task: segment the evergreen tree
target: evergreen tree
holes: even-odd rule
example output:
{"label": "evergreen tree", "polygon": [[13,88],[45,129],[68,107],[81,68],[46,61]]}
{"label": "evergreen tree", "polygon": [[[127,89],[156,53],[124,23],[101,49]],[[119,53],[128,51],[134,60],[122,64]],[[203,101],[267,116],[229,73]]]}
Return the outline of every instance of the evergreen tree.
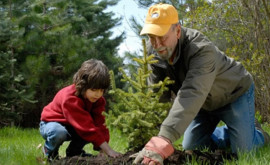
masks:
{"label": "evergreen tree", "polygon": [[[112,39],[112,33],[110,30],[115,26],[119,25],[121,18],[114,18],[113,12],[104,12],[107,7],[117,4],[118,0],[95,0],[91,1],[87,0],[75,0],[71,1],[59,0],[4,0],[0,2],[0,10],[1,22],[0,33],[1,37],[0,52],[7,55],[9,60],[13,61],[10,69],[14,75],[14,79],[17,75],[21,75],[21,84],[25,85],[26,93],[33,95],[32,100],[38,100],[37,104],[24,104],[20,106],[16,106],[12,109],[21,114],[25,114],[24,119],[30,122],[27,126],[32,123],[38,124],[41,110],[53,97],[58,90],[66,85],[71,83],[73,75],[77,70],[83,61],[92,58],[101,59],[110,69],[115,70],[122,65],[122,60],[117,54],[117,46],[123,41],[124,33]],[[16,98],[17,103],[21,101],[20,98]],[[27,113],[32,115],[27,117]]]}
{"label": "evergreen tree", "polygon": [[[0,2],[0,66],[0,103],[0,126],[7,125],[13,125],[19,123],[22,119],[23,109],[25,104],[30,103],[36,103],[33,99],[33,93],[28,91],[29,87],[25,82],[25,78],[22,72],[19,68],[18,60],[19,56],[16,51],[17,47],[16,42],[22,33],[19,29],[16,23],[17,19],[15,18],[23,13],[16,10],[19,9],[19,11],[23,11],[24,6],[20,4],[24,1],[20,0],[8,1],[4,0]],[[28,11],[24,11],[25,13]]]}
{"label": "evergreen tree", "polygon": [[[174,82],[165,77],[164,81],[160,81],[159,83],[150,85],[147,82],[147,78],[150,76],[151,70],[148,69],[148,65],[155,63],[158,61],[153,59],[154,55],[147,56],[145,45],[145,39],[143,41],[144,54],[142,58],[134,58],[134,62],[135,60],[139,66],[136,73],[133,74],[133,77],[129,76],[123,69],[124,68],[119,68],[119,70],[122,74],[123,78],[122,81],[126,82],[129,86],[127,91],[117,88],[114,82],[114,75],[111,70],[112,89],[108,92],[113,96],[114,100],[111,100],[115,103],[111,105],[111,109],[107,115],[108,117],[107,124],[121,130],[123,134],[127,135],[129,140],[128,145],[129,145],[129,149],[140,150],[149,139],[153,136],[157,135],[159,130],[160,125],[167,115],[168,110],[172,103],[163,103],[159,102],[160,98],[164,91],[169,90],[166,86]],[[152,92],[156,89],[158,89],[156,93]]]}

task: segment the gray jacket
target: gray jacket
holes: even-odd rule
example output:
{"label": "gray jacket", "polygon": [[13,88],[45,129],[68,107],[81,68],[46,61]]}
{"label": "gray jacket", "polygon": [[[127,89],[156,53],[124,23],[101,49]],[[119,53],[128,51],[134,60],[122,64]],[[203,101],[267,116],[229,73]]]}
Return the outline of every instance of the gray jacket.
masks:
{"label": "gray jacket", "polygon": [[169,99],[171,91],[175,93],[176,97],[168,115],[162,124],[159,135],[167,137],[173,142],[181,137],[185,130],[199,111],[201,109],[209,111],[217,110],[221,107],[233,102],[240,96],[245,93],[253,82],[252,77],[248,71],[238,62],[227,56],[222,52],[205,36],[196,30],[183,27],[181,29],[181,36],[178,42],[177,51],[177,55],[172,65],[169,65],[167,61],[160,59],[148,42],[148,50],[149,54],[156,54],[156,58],[159,62],[150,66],[153,71],[149,79],[149,83],[156,83],[161,80],[163,81],[165,77],[169,77],[176,82],[168,87],[171,90],[163,95]]}

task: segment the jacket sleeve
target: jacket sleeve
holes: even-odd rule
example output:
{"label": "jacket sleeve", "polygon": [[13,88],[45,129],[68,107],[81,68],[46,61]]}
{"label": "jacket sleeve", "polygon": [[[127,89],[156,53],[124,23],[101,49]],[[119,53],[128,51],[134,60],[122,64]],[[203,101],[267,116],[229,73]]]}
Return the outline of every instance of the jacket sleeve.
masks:
{"label": "jacket sleeve", "polygon": [[178,92],[171,109],[167,117],[163,122],[160,130],[159,135],[166,137],[173,142],[180,138],[183,134],[185,130],[198,113],[205,101],[213,83],[216,75],[215,58],[216,53],[212,46],[206,46],[202,48],[204,49],[200,49],[195,53],[189,57],[188,70],[185,80],[184,80],[180,89]]}
{"label": "jacket sleeve", "polygon": [[84,109],[85,105],[83,101],[84,100],[79,99],[75,96],[72,96],[63,100],[66,100],[61,104],[64,115],[67,120],[74,128],[80,137],[89,142],[93,143],[94,147],[97,148],[104,142],[106,141],[106,137],[104,137],[103,131],[100,127],[95,125],[95,121],[94,119],[89,112]]}

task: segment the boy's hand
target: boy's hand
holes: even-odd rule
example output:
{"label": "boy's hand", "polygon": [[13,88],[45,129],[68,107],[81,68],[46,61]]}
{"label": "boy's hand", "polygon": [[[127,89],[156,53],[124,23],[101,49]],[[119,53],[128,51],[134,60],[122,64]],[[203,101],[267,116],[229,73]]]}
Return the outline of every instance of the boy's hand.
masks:
{"label": "boy's hand", "polygon": [[114,158],[119,157],[123,154],[117,152],[113,150],[110,150],[107,154],[112,157]]}
{"label": "boy's hand", "polygon": [[105,142],[101,144],[100,147],[104,153],[105,153],[109,156],[113,157],[114,158],[121,156],[122,154],[117,152],[110,148],[110,147],[107,142]]}
{"label": "boy's hand", "polygon": [[100,157],[106,157],[108,155],[103,151],[101,150],[98,155]]}

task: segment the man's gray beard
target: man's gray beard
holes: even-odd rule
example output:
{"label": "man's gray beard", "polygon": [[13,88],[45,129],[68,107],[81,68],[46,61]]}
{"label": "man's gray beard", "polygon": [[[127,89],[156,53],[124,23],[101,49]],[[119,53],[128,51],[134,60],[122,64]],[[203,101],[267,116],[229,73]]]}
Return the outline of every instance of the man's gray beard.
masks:
{"label": "man's gray beard", "polygon": [[166,47],[167,53],[168,54],[159,54],[157,50],[157,53],[162,60],[169,60],[171,57],[173,53],[173,51],[167,48]]}

